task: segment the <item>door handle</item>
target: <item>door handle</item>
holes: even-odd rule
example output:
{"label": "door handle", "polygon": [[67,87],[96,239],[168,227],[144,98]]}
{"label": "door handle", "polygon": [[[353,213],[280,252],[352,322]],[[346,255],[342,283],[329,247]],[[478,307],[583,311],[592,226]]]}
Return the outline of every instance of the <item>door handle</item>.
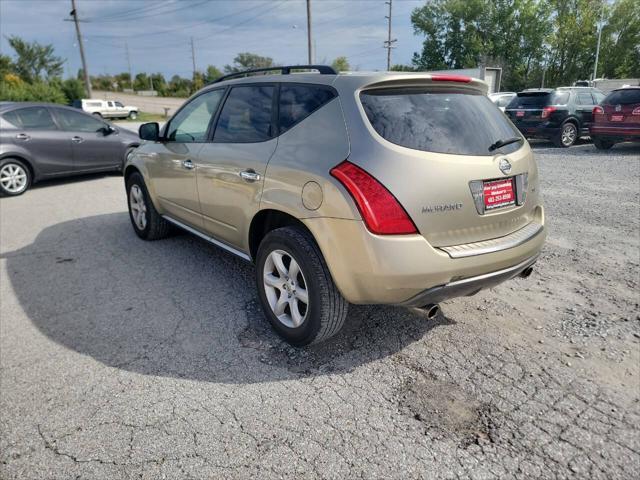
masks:
{"label": "door handle", "polygon": [[189,159],[182,161],[182,163],[183,167],[187,169],[191,169],[195,168],[195,166],[191,160]]}
{"label": "door handle", "polygon": [[245,181],[250,183],[255,182],[260,180],[261,176],[256,172],[252,170],[247,170],[239,173],[239,176]]}
{"label": "door handle", "polygon": [[71,140],[75,143],[81,143],[83,142],[83,138],[78,136],[73,136]]}
{"label": "door handle", "polygon": [[31,137],[28,135],[24,133],[19,133],[21,134],[17,134],[15,138],[19,140],[23,140],[26,141],[30,140]]}

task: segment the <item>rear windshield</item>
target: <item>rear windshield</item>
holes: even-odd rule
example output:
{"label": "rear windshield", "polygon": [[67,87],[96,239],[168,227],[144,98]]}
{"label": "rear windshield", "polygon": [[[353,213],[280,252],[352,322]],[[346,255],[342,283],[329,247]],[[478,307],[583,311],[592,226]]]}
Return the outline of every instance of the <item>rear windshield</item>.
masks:
{"label": "rear windshield", "polygon": [[615,105],[622,104],[620,105],[636,104],[640,104],[640,89],[625,89],[621,90],[617,90],[610,93],[605,99],[603,103],[607,105]]}
{"label": "rear windshield", "polygon": [[543,107],[549,105],[567,105],[569,98],[569,92],[521,92],[512,100],[507,108],[526,108]]}
{"label": "rear windshield", "polygon": [[[465,155],[491,155],[495,153],[489,151],[489,147],[496,141],[520,136],[517,130],[498,108],[485,95],[457,90],[431,90],[423,88],[399,88],[365,91],[360,94],[360,99],[370,123],[379,135],[391,142],[412,149],[431,152]],[[522,142],[517,142],[497,150],[503,153],[513,152],[522,146]]]}

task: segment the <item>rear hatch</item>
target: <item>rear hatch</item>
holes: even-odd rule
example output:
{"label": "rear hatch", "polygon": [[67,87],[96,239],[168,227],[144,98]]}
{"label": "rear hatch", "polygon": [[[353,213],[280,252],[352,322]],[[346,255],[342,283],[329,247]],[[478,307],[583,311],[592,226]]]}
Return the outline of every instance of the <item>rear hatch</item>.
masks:
{"label": "rear hatch", "polygon": [[529,129],[554,118],[561,114],[566,114],[566,105],[569,99],[569,92],[562,92],[541,90],[541,91],[520,92],[510,103],[504,111],[514,124],[523,132],[528,133]]}
{"label": "rear hatch", "polygon": [[603,101],[601,107],[604,113],[598,113],[594,110],[594,121],[598,126],[617,127],[631,127],[638,128],[640,125],[640,88],[625,88],[611,92]]}
{"label": "rear hatch", "polygon": [[[385,88],[379,84],[375,88],[362,90],[359,96],[366,124],[375,142],[363,142],[367,146],[353,145],[350,159],[378,180],[392,193],[407,212],[421,234],[434,246],[449,246],[481,241],[505,236],[525,226],[535,218],[535,197],[524,203],[526,189],[537,183],[537,171],[528,145],[511,122],[478,88],[452,82],[448,84]],[[497,141],[510,139],[514,142],[500,148],[494,148]]]}

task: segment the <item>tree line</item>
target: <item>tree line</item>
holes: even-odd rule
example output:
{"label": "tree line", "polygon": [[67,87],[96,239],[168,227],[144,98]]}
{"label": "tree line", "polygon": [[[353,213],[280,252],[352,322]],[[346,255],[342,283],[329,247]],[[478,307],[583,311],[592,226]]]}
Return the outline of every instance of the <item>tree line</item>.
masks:
{"label": "tree line", "polygon": [[615,0],[612,4],[606,0],[428,0],[424,6],[414,9],[410,17],[416,34],[424,37],[422,50],[414,54],[411,65],[396,65],[397,70],[432,70],[470,68],[482,65],[503,67],[503,89],[517,91],[529,87],[539,87],[544,79],[545,86],[571,85],[574,81],[591,79],[594,69],[599,27],[601,25],[601,45],[597,71],[597,77],[614,78],[640,78],[640,0]]}
{"label": "tree line", "polygon": [[[78,70],[77,77],[62,79],[63,68],[65,60],[56,56],[52,45],[43,45],[36,42],[27,42],[18,37],[14,36],[7,39],[15,54],[15,59],[0,53],[0,100],[11,101],[41,101],[59,103],[69,103],[86,95],[83,83],[83,70]],[[196,71],[190,79],[176,74],[167,80],[162,73],[138,73],[132,78],[128,71],[113,75],[103,74],[90,77],[92,89],[104,91],[144,91],[153,90],[160,96],[187,97],[209,83],[214,81],[224,75],[251,69],[277,66],[273,59],[248,52],[237,54],[232,64],[226,65],[221,70],[211,64],[203,71]],[[346,57],[338,57],[333,63],[335,69],[341,71],[350,70]]]}

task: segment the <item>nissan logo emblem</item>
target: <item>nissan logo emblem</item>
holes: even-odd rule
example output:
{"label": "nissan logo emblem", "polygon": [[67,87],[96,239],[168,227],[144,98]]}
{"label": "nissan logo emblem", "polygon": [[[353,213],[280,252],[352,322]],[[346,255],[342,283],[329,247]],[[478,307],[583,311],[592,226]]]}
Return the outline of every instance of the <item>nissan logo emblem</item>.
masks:
{"label": "nissan logo emblem", "polygon": [[499,168],[502,173],[506,175],[507,175],[511,172],[512,166],[510,162],[505,158],[501,158],[499,162]]}

